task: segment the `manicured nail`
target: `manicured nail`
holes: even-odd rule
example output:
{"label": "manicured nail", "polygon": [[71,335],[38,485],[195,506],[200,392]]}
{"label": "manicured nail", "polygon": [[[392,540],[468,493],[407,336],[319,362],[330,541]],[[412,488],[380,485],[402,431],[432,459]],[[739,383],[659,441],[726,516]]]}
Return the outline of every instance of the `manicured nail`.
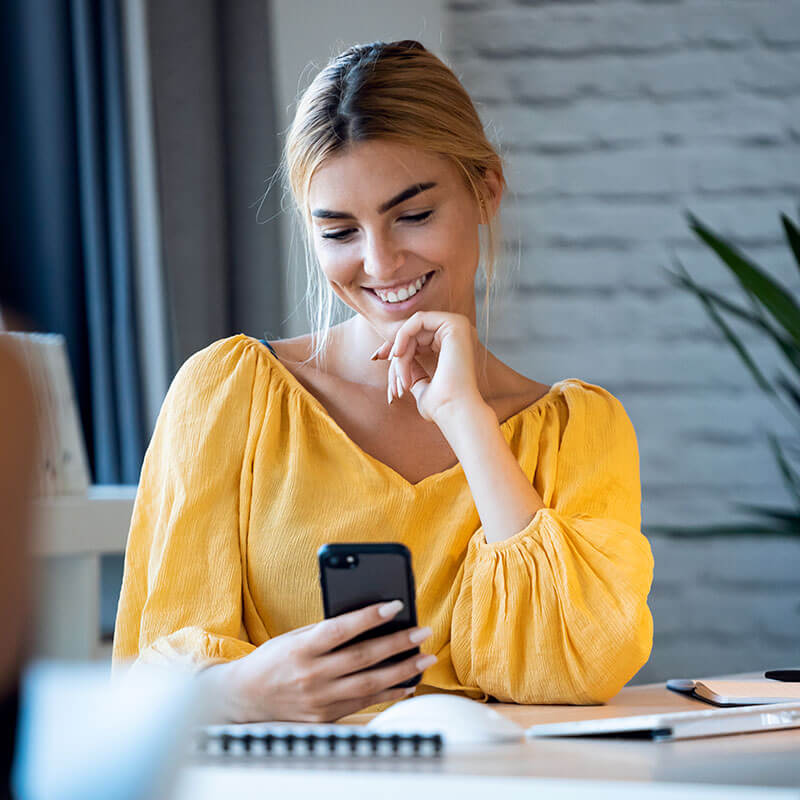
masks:
{"label": "manicured nail", "polygon": [[405,696],[406,695],[410,695],[415,693],[417,687],[413,686],[411,687],[406,687],[404,691]]}
{"label": "manicured nail", "polygon": [[399,377],[396,379],[397,389],[397,393],[398,399],[403,397],[404,392],[403,388],[402,383]]}
{"label": "manicured nail", "polygon": [[370,360],[376,360],[381,349],[382,349],[383,345],[379,346],[370,357]]}
{"label": "manicured nail", "polygon": [[420,643],[429,637],[432,633],[432,629],[429,627],[424,627],[413,631],[409,635],[409,640],[413,643]]}
{"label": "manicured nail", "polygon": [[418,659],[416,662],[416,666],[418,670],[422,671],[432,665],[438,660],[436,656],[432,655],[428,655]]}
{"label": "manicured nail", "polygon": [[393,617],[403,609],[403,602],[399,600],[394,600],[379,607],[378,612],[380,616],[386,618]]}

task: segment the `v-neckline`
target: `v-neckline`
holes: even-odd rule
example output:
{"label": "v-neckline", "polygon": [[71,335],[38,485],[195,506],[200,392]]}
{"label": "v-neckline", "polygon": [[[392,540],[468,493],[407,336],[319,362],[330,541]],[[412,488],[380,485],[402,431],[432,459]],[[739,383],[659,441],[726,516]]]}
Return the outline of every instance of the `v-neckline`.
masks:
{"label": "v-neckline", "polygon": [[[443,470],[428,475],[416,482],[411,482],[389,465],[367,452],[354,440],[348,435],[316,396],[305,387],[280,359],[268,344],[264,348],[268,353],[268,358],[277,365],[280,372],[288,384],[297,391],[340,437],[344,439],[360,456],[390,475],[395,480],[414,492],[419,491],[423,485],[437,478],[443,479],[462,467],[460,461]],[[549,390],[532,403],[511,415],[499,424],[504,434],[519,417],[533,410],[545,400],[557,392],[557,387],[572,379],[563,379],[552,384]],[[256,339],[260,345],[264,343]]]}

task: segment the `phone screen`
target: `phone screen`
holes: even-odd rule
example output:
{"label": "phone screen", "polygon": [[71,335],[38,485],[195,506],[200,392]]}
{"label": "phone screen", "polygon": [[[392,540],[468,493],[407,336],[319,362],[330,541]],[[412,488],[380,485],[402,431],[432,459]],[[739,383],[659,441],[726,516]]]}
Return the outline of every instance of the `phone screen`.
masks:
{"label": "phone screen", "polygon": [[[398,599],[403,602],[403,608],[395,617],[384,624],[369,630],[341,646],[346,647],[363,640],[382,636],[417,625],[414,584],[410,553],[404,546],[394,543],[370,544],[324,545],[318,552],[324,613],[326,618],[350,612],[378,602],[387,602]],[[385,660],[376,666],[397,662],[420,652],[417,646]],[[419,683],[420,675],[400,685],[409,686]]]}

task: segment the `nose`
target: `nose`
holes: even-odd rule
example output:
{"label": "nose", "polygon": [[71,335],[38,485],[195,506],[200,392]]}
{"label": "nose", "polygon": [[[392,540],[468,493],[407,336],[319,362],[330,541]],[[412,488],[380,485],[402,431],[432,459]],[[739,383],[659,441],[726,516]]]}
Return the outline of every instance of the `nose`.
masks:
{"label": "nose", "polygon": [[385,281],[391,278],[404,263],[404,255],[392,240],[391,236],[378,234],[368,237],[363,258],[363,269],[366,274],[380,281]]}

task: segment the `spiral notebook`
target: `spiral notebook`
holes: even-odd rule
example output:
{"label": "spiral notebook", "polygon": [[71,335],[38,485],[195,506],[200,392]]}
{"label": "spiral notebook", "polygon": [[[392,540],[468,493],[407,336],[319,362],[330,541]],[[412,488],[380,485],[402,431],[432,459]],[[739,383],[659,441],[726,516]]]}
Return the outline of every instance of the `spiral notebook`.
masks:
{"label": "spiral notebook", "polygon": [[370,757],[435,757],[441,754],[444,740],[440,734],[418,733],[376,733],[365,727],[356,725],[284,723],[215,724],[198,730],[195,740],[195,751],[206,755],[224,757]]}

